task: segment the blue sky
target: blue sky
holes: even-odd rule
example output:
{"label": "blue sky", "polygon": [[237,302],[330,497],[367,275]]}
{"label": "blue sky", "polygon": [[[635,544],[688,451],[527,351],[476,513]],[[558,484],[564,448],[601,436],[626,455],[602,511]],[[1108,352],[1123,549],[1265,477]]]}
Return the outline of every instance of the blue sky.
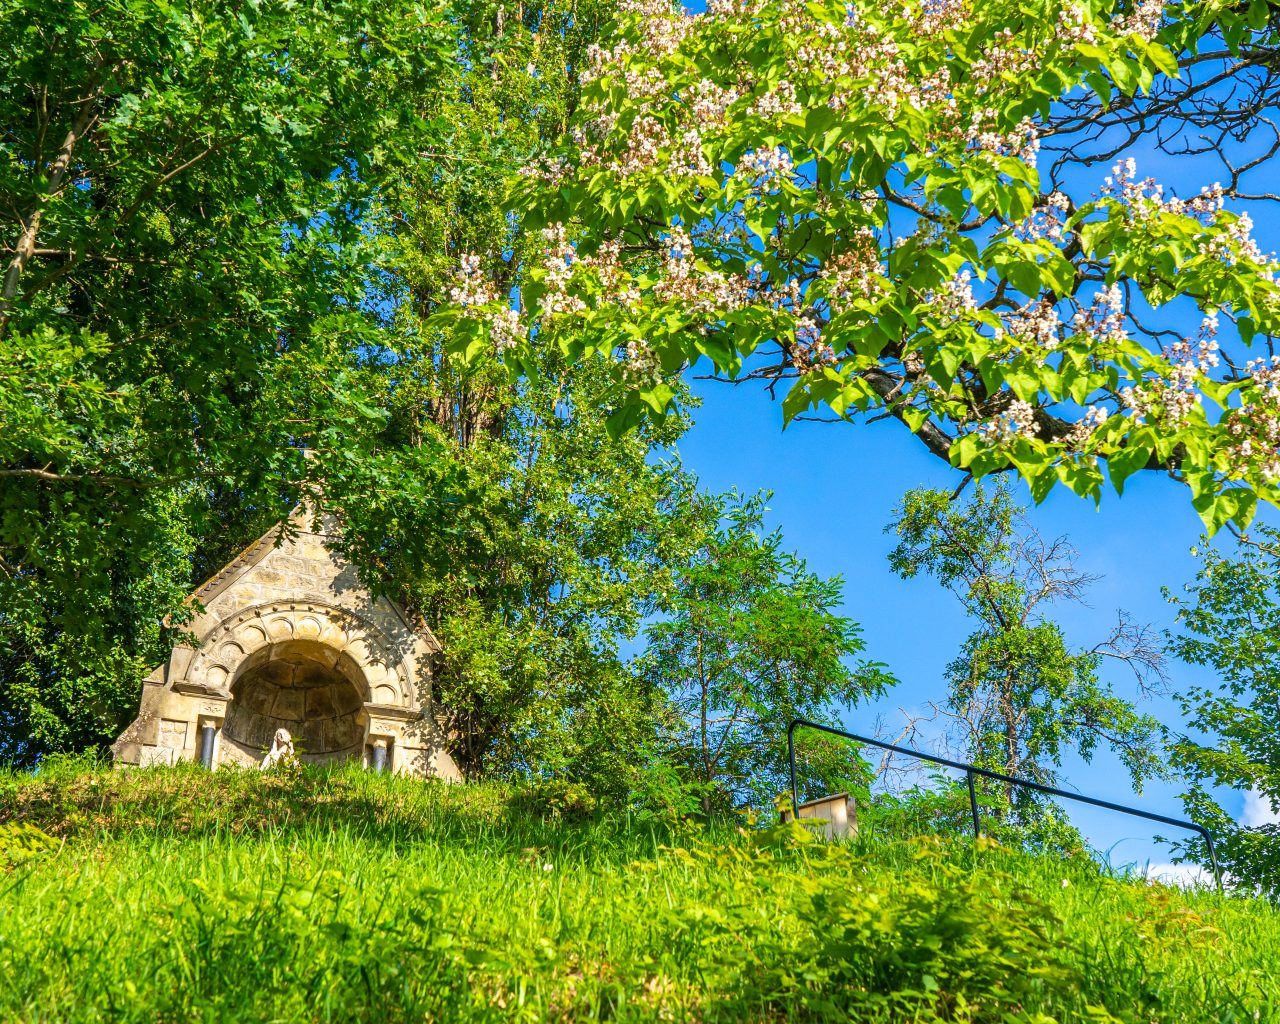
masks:
{"label": "blue sky", "polygon": [[[678,449],[685,463],[709,490],[773,491],[770,526],[781,527],[789,547],[805,558],[815,572],[845,577],[846,612],[863,626],[869,656],[887,664],[901,683],[882,700],[854,710],[846,719],[851,730],[870,734],[881,714],[890,728],[907,711],[946,695],[941,673],[971,628],[953,597],[930,579],[901,580],[890,571],[886,557],[894,542],[882,531],[901,495],[916,485],[954,488],[960,475],[935,457],[901,425],[890,421],[867,425],[794,423],[783,431],[780,410],[759,387],[699,384],[703,404]],[[1160,628],[1173,628],[1173,610],[1161,595],[1162,585],[1176,590],[1193,577],[1198,562],[1190,553],[1203,531],[1185,489],[1163,475],[1151,473],[1131,479],[1122,498],[1106,491],[1100,508],[1062,489],[1032,511],[1032,522],[1044,535],[1067,535],[1080,552],[1080,568],[1103,578],[1087,594],[1088,605],[1058,605],[1054,613],[1073,643],[1089,647],[1106,636],[1120,608]],[[1100,751],[1090,765],[1070,757],[1061,773],[1063,787],[1181,817],[1176,785],[1151,785],[1137,797],[1116,759]],[[1152,842],[1153,830],[1140,820],[1083,807],[1072,810],[1073,818],[1097,847],[1110,851],[1115,863],[1167,862],[1169,853]],[[1207,680],[1202,670],[1171,662],[1174,685]],[[1152,700],[1146,708],[1171,725],[1178,721],[1177,709],[1170,700]],[[1109,676],[1123,694],[1135,691],[1126,669],[1119,665]],[[1224,804],[1238,815],[1243,808],[1243,794],[1232,794]],[[1026,486],[1018,482],[1014,492],[1029,505]]]}

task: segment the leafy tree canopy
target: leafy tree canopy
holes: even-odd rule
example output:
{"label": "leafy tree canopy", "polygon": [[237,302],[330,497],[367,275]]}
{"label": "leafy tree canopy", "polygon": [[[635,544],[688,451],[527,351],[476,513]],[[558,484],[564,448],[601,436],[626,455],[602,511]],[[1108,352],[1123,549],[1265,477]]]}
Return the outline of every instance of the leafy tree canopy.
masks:
{"label": "leafy tree canopy", "polygon": [[478,0],[458,7],[457,60],[432,88],[413,96],[413,109],[434,131],[415,160],[384,171],[364,224],[372,267],[363,304],[375,343],[351,352],[348,385],[380,418],[358,459],[320,434],[310,436],[328,504],[344,515],[344,549],[374,588],[394,596],[429,625],[445,648],[434,666],[433,684],[458,763],[468,775],[531,777],[615,799],[639,783],[654,714],[648,694],[626,666],[620,648],[637,633],[680,551],[679,511],[686,483],[663,451],[685,428],[682,419],[613,439],[595,412],[609,378],[601,367],[568,363],[554,348],[531,353],[527,374],[513,374],[491,357],[459,358],[430,317],[447,298],[462,253],[504,294],[517,286],[538,246],[505,207],[504,174],[564,129],[578,96],[576,76],[606,5],[552,0],[515,5]]}
{"label": "leafy tree canopy", "polygon": [[[1217,786],[1252,792],[1273,811],[1280,806],[1280,734],[1276,727],[1280,691],[1280,531],[1263,526],[1241,544],[1232,557],[1206,545],[1201,552],[1201,568],[1183,596],[1169,596],[1178,608],[1181,631],[1170,638],[1172,652],[1189,664],[1208,667],[1216,681],[1179,692],[1184,728],[1172,746],[1173,764],[1190,782],[1182,802],[1191,816],[1214,833],[1221,865],[1230,882],[1247,892],[1257,890],[1274,899],[1280,896],[1280,827],[1274,824],[1242,825],[1220,805]],[[1190,855],[1208,865],[1207,852],[1198,841],[1188,845]]]}
{"label": "leafy tree canopy", "polygon": [[[473,263],[463,261],[456,316],[469,325],[459,345],[503,349],[518,365],[532,336],[577,358],[612,357],[611,423],[618,431],[678,404],[670,379],[690,364],[729,379],[758,379],[785,391],[784,416],[892,415],[910,428],[933,453],[976,475],[1016,468],[1039,501],[1057,484],[1099,499],[1107,474],[1118,492],[1138,469],[1163,469],[1185,483],[1209,528],[1251,519],[1258,498],[1280,500],[1280,406],[1267,341],[1280,326],[1275,262],[1253,240],[1247,202],[1271,197],[1251,184],[1273,148],[1231,149],[1275,102],[1276,84],[1267,70],[1280,42],[1271,5],[1202,0],[1177,3],[1101,0],[932,0],[923,4],[713,0],[705,15],[687,15],[663,0],[631,4],[614,34],[592,52],[580,113],[560,146],[523,175],[513,191],[527,225],[544,227],[545,257],[524,283],[522,321]],[[1138,143],[1220,158],[1224,184],[1178,182],[1176,192],[1143,175],[1126,153]]]}
{"label": "leafy tree canopy", "polygon": [[371,186],[385,167],[414,155],[422,123],[406,100],[438,75],[454,30],[435,9],[368,0],[269,1],[225,11],[139,0],[103,4],[4,1],[0,10],[0,386],[0,679],[5,717],[0,756],[30,759],[40,751],[102,742],[131,702],[142,664],[158,661],[166,646],[159,619],[178,608],[198,571],[289,510],[310,473],[298,449],[307,431],[333,449],[358,450],[376,420],[345,384],[346,353],[367,340],[362,321],[353,314],[367,273],[360,254]]}
{"label": "leafy tree canopy", "polygon": [[[332,465],[325,480],[329,501],[344,514],[344,548],[376,588],[398,599],[430,625],[445,648],[434,665],[434,695],[441,703],[455,758],[468,774],[553,776],[571,781],[591,778],[602,796],[623,793],[634,780],[637,752],[653,734],[653,702],[624,664],[620,646],[637,634],[685,550],[685,482],[678,469],[650,458],[660,440],[641,432],[613,439],[591,410],[601,385],[599,368],[542,364],[536,381],[496,385],[489,403],[475,411],[494,418],[491,428],[464,447],[423,413],[440,378],[428,367],[400,359],[395,368],[401,383],[381,400],[390,424],[376,451],[354,463]],[[371,387],[386,383],[385,366],[370,369]]]}
{"label": "leafy tree canopy", "polygon": [[[882,665],[854,660],[865,649],[857,624],[839,614],[841,579],[816,576],[801,559],[783,549],[779,534],[762,532],[765,495],[746,500],[702,499],[699,510],[680,525],[689,532],[690,558],[676,567],[672,588],[663,605],[666,617],[650,625],[639,671],[666,698],[668,714],[661,726],[669,756],[689,770],[707,812],[718,806],[768,806],[787,786],[786,726],[797,716],[821,722],[837,722],[839,712],[880,691],[891,681]],[[807,781],[824,792],[866,789],[865,765],[844,745],[810,741],[807,749]]]}

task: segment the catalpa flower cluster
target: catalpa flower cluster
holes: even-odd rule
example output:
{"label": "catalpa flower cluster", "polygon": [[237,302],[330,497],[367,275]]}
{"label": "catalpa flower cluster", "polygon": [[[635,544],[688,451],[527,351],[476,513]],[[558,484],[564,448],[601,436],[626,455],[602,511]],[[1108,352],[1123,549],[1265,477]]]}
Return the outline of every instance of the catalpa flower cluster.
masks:
{"label": "catalpa flower cluster", "polygon": [[471,253],[463,253],[455,282],[449,293],[450,301],[471,312],[487,325],[495,351],[499,354],[510,349],[525,340],[525,329],[519,313],[509,302],[501,300],[493,284],[484,271],[480,257]]}

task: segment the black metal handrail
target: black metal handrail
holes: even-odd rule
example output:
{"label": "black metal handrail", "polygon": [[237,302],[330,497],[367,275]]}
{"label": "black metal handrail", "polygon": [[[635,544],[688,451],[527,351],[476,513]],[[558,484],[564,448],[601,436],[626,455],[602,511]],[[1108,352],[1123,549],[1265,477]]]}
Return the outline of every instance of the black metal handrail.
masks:
{"label": "black metal handrail", "polygon": [[975,838],[981,835],[979,811],[973,777],[978,776],[1031,789],[1051,796],[1060,797],[1197,832],[1206,842],[1217,886],[1220,893],[1224,890],[1211,834],[1203,827],[1194,823],[1018,778],[971,764],[952,760],[803,719],[793,719],[787,728],[787,737],[793,814],[799,806],[795,754],[794,734],[797,727],[809,728],[965,772],[971,807]]}

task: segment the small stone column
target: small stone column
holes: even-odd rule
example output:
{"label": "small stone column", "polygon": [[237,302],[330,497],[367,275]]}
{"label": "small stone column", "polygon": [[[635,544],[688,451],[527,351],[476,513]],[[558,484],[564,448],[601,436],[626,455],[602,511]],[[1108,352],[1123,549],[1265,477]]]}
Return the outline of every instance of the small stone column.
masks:
{"label": "small stone column", "polygon": [[217,752],[217,740],[223,721],[222,708],[218,708],[219,713],[215,715],[207,710],[203,713],[199,714],[197,720],[198,754],[200,762],[206,769],[212,769],[215,765],[215,760]]}
{"label": "small stone column", "polygon": [[364,762],[371,771],[378,773],[397,772],[403,770],[401,755],[396,749],[403,737],[403,721],[410,713],[406,709],[366,704],[364,712]]}
{"label": "small stone column", "polygon": [[202,724],[200,762],[206,768],[213,768],[214,743],[216,735],[216,727],[211,723],[206,721]]}

